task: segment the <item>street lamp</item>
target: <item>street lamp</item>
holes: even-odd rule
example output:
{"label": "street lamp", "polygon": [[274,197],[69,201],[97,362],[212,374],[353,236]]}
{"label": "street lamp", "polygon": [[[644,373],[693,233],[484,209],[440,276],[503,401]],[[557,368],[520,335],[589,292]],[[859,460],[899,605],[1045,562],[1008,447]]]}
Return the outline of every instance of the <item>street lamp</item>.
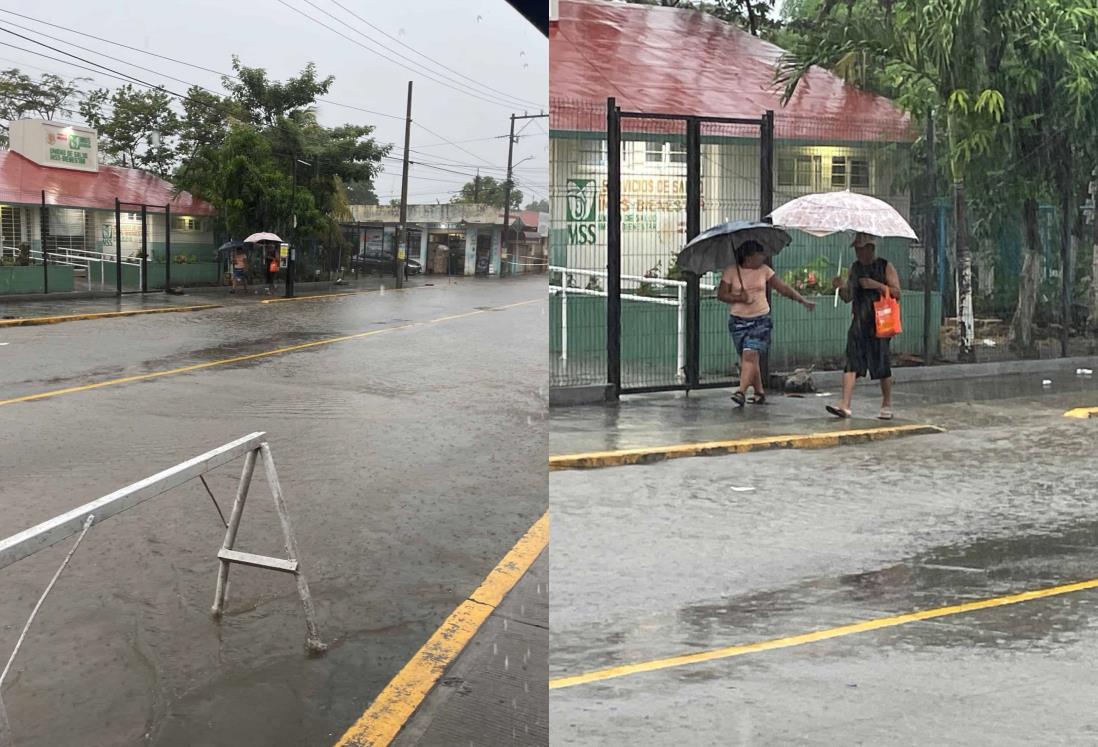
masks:
{"label": "street lamp", "polygon": [[291,211],[292,215],[291,244],[289,255],[287,259],[287,273],[285,291],[285,297],[291,299],[294,295],[294,261],[296,252],[297,230],[297,207],[296,202],[297,180],[297,167],[299,163],[306,166],[314,165],[299,159],[294,155],[292,169],[292,198]]}

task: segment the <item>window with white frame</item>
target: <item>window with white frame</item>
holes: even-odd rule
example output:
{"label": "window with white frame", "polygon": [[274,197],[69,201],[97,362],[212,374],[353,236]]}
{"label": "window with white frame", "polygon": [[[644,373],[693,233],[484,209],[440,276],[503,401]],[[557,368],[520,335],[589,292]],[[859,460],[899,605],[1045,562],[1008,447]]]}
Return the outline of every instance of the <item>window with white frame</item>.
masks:
{"label": "window with white frame", "polygon": [[605,166],[607,161],[607,141],[604,139],[582,139],[579,145],[579,164],[585,166]]}
{"label": "window with white frame", "polygon": [[794,187],[808,189],[817,189],[820,182],[821,162],[820,156],[804,155],[797,155],[778,158],[778,187]]}
{"label": "window with white frame", "polygon": [[848,156],[834,156],[831,160],[831,187],[835,189],[845,189],[866,190],[870,189],[870,168],[868,159]]}
{"label": "window with white frame", "polygon": [[673,142],[654,142],[650,141],[645,143],[645,163],[681,164],[685,164],[687,160],[685,144]]}

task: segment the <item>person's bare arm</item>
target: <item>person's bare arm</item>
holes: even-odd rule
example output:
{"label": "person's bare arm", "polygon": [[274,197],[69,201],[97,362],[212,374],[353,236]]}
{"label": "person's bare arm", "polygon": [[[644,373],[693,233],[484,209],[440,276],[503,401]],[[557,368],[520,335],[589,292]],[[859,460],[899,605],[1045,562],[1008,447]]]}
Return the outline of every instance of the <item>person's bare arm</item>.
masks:
{"label": "person's bare arm", "polygon": [[851,303],[853,296],[853,290],[852,277],[848,274],[845,280],[841,276],[833,279],[833,288],[837,288],[839,292],[839,297],[846,303]]}
{"label": "person's bare arm", "polygon": [[748,302],[749,298],[745,288],[738,291],[733,291],[732,286],[727,282],[722,280],[719,285],[717,293],[718,300],[730,305],[733,303],[744,303]]}
{"label": "person's bare arm", "polygon": [[776,274],[770,277],[768,284],[778,293],[783,296],[799,303],[810,310],[814,310],[816,304],[807,300],[797,291],[786,283]]}
{"label": "person's bare arm", "polygon": [[892,296],[897,298],[900,296],[901,290],[898,274],[893,265],[890,262],[886,267],[886,282],[884,283],[868,278],[863,278],[859,281],[861,288],[875,290],[883,292],[887,290]]}

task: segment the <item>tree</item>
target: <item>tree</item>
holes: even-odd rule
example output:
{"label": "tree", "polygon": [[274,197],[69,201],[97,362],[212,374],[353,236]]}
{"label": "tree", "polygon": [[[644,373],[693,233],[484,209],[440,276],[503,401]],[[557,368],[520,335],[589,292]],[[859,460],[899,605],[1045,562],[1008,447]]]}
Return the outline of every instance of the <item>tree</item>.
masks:
{"label": "tree", "polygon": [[665,7],[697,9],[745,29],[755,36],[759,36],[761,32],[773,32],[780,28],[780,20],[775,17],[775,0],[626,0],[631,3]]}
{"label": "tree", "polygon": [[[505,207],[506,180],[497,180],[491,176],[478,176],[463,186],[458,194],[454,195],[450,202],[455,203],[480,204],[493,206],[501,209]],[[522,203],[523,193],[512,187],[510,194],[510,207],[517,210]]]}
{"label": "tree", "polygon": [[348,203],[352,205],[379,205],[379,199],[374,188],[374,184],[370,181],[352,181],[346,184],[347,196]]}
{"label": "tree", "polygon": [[980,0],[849,0],[845,17],[837,17],[830,1],[820,7],[816,32],[802,36],[782,58],[776,80],[785,87],[784,101],[789,101],[804,74],[815,64],[842,70],[845,77],[860,65],[863,77],[871,68],[877,84],[889,88],[898,104],[919,119],[934,111],[946,135],[944,152],[951,184],[959,298],[959,359],[964,362],[975,360],[971,254],[969,250],[969,227],[966,217],[966,178],[975,161],[988,154],[1000,133],[1005,101],[985,66],[995,41],[984,22]]}
{"label": "tree", "polygon": [[[302,73],[284,82],[270,80],[264,69],[247,67],[234,57],[238,79],[225,78],[226,97],[193,91],[185,104],[180,140],[183,157],[174,185],[218,206],[223,228],[235,237],[256,230],[277,230],[290,239],[316,238],[328,248],[340,248],[344,242],[338,223],[351,219],[349,207],[356,193],[377,202],[371,185],[390,146],[376,143],[371,126],[348,124],[335,127],[320,126],[315,113],[316,98],[327,91],[334,78],[320,79],[313,65],[308,65]],[[296,230],[291,223],[295,212],[298,218]]]}
{"label": "tree", "polygon": [[53,74],[42,74],[37,81],[15,68],[0,70],[0,119],[6,122],[0,124],[0,145],[7,145],[8,122],[32,115],[47,121],[59,116],[72,117],[78,110],[77,98],[81,91],[80,86],[87,78],[65,79]]}
{"label": "tree", "polygon": [[223,76],[223,86],[229,93],[230,98],[239,104],[242,115],[248,117],[252,124],[259,126],[273,126],[278,119],[314,105],[318,97],[328,93],[335,77],[318,78],[315,65],[310,62],[298,76],[289,79],[283,83],[269,80],[264,69],[244,66],[235,54],[232,59],[235,77]]}
{"label": "tree", "polygon": [[542,199],[533,201],[526,205],[525,210],[537,212],[549,212],[550,208],[548,199]]}
{"label": "tree", "polygon": [[[112,93],[104,88],[91,91],[79,107],[85,121],[99,133],[100,150],[112,161],[126,167],[144,169],[165,178],[172,172],[177,156],[175,140],[180,130],[180,119],[171,106],[172,98],[161,89],[139,90],[128,83]],[[106,111],[109,102],[111,110]]]}

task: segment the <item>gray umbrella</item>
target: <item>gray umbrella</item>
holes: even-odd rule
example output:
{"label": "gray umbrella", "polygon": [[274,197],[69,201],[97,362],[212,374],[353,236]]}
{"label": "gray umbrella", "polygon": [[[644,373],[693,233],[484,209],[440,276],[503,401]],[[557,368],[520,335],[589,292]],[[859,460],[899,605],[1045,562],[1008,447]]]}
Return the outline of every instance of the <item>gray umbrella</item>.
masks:
{"label": "gray umbrella", "polygon": [[677,264],[682,269],[700,275],[738,263],[736,253],[743,242],[754,241],[760,244],[770,256],[776,255],[791,242],[791,237],[783,230],[770,224],[745,221],[733,221],[709,228],[690,241],[678,255]]}

